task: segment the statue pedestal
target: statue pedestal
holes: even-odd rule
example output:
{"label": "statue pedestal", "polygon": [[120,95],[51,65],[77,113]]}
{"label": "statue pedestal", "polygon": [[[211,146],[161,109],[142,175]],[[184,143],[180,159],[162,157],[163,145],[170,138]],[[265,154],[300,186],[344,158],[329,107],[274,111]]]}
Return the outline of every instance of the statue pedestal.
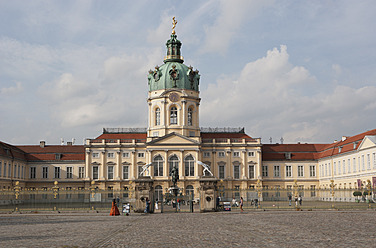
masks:
{"label": "statue pedestal", "polygon": [[139,178],[135,180],[135,193],[136,203],[134,207],[134,211],[137,213],[143,213],[146,207],[146,198],[148,198],[150,202],[149,210],[149,214],[154,212],[154,195],[153,180],[149,177],[139,177]]}
{"label": "statue pedestal", "polygon": [[218,195],[217,190],[217,184],[218,180],[215,178],[211,176],[205,176],[200,179],[200,212],[212,212],[216,211],[216,199]]}

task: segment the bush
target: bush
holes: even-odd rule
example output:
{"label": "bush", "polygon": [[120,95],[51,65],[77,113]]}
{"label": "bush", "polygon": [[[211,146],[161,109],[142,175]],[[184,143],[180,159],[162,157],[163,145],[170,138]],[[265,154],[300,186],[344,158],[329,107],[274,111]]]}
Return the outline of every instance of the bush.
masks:
{"label": "bush", "polygon": [[358,191],[354,191],[353,194],[353,196],[358,197],[358,196],[362,196],[362,192]]}
{"label": "bush", "polygon": [[364,191],[363,194],[363,195],[367,196],[365,195],[369,195],[369,192],[368,191]]}

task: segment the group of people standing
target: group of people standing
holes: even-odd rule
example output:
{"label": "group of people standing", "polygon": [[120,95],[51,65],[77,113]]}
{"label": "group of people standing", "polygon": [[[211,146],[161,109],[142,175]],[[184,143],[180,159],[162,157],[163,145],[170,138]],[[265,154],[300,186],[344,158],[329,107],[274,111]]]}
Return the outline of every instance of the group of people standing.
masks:
{"label": "group of people standing", "polygon": [[[295,206],[298,207],[298,203],[300,207],[302,204],[302,197],[300,194],[299,196],[295,196]],[[289,204],[290,207],[292,203],[292,196],[290,193],[288,196]]]}

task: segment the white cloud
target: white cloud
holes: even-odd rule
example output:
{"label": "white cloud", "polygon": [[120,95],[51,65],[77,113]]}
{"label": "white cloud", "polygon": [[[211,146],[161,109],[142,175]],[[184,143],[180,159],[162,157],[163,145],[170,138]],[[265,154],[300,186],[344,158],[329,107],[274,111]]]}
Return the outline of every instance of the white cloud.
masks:
{"label": "white cloud", "polygon": [[239,75],[218,80],[216,84],[211,84],[202,94],[203,103],[201,107],[201,124],[208,126],[227,125],[246,126],[249,134],[259,136],[268,139],[270,135],[279,139],[282,135],[286,142],[302,141],[302,142],[326,140],[329,133],[337,134],[337,130],[344,126],[358,125],[359,120],[367,118],[374,112],[376,105],[376,87],[371,86],[357,89],[346,86],[338,85],[333,92],[328,92],[326,88],[321,89],[321,95],[307,95],[301,90],[303,86],[318,85],[316,80],[304,67],[292,65],[289,61],[289,57],[286,46],[281,46],[280,50],[275,48],[267,52],[266,56],[244,66]]}
{"label": "white cloud", "polygon": [[221,0],[218,4],[218,12],[216,19],[212,25],[204,25],[205,29],[206,37],[204,45],[201,50],[204,52],[211,52],[224,54],[227,50],[231,42],[237,38],[237,33],[241,32],[241,28],[245,26],[245,22],[257,16],[264,7],[272,5],[273,1],[265,1],[233,0],[234,1]]}
{"label": "white cloud", "polygon": [[5,95],[3,96],[7,95],[11,95],[16,94],[23,91],[23,88],[21,83],[20,82],[16,82],[16,85],[14,86],[0,88],[0,94]]}

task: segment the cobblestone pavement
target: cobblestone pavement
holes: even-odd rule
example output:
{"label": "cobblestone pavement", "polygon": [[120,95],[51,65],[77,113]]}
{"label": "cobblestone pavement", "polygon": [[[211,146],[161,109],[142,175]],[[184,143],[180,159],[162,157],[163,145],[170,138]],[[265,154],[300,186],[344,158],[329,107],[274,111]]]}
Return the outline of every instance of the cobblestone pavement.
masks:
{"label": "cobblestone pavement", "polygon": [[300,247],[376,247],[375,227],[376,219],[376,213],[373,209],[367,211],[262,211],[205,213],[151,214],[147,215],[139,214],[132,214],[128,216],[109,216],[105,213],[68,213],[10,214],[0,214],[0,247],[160,247]]}

